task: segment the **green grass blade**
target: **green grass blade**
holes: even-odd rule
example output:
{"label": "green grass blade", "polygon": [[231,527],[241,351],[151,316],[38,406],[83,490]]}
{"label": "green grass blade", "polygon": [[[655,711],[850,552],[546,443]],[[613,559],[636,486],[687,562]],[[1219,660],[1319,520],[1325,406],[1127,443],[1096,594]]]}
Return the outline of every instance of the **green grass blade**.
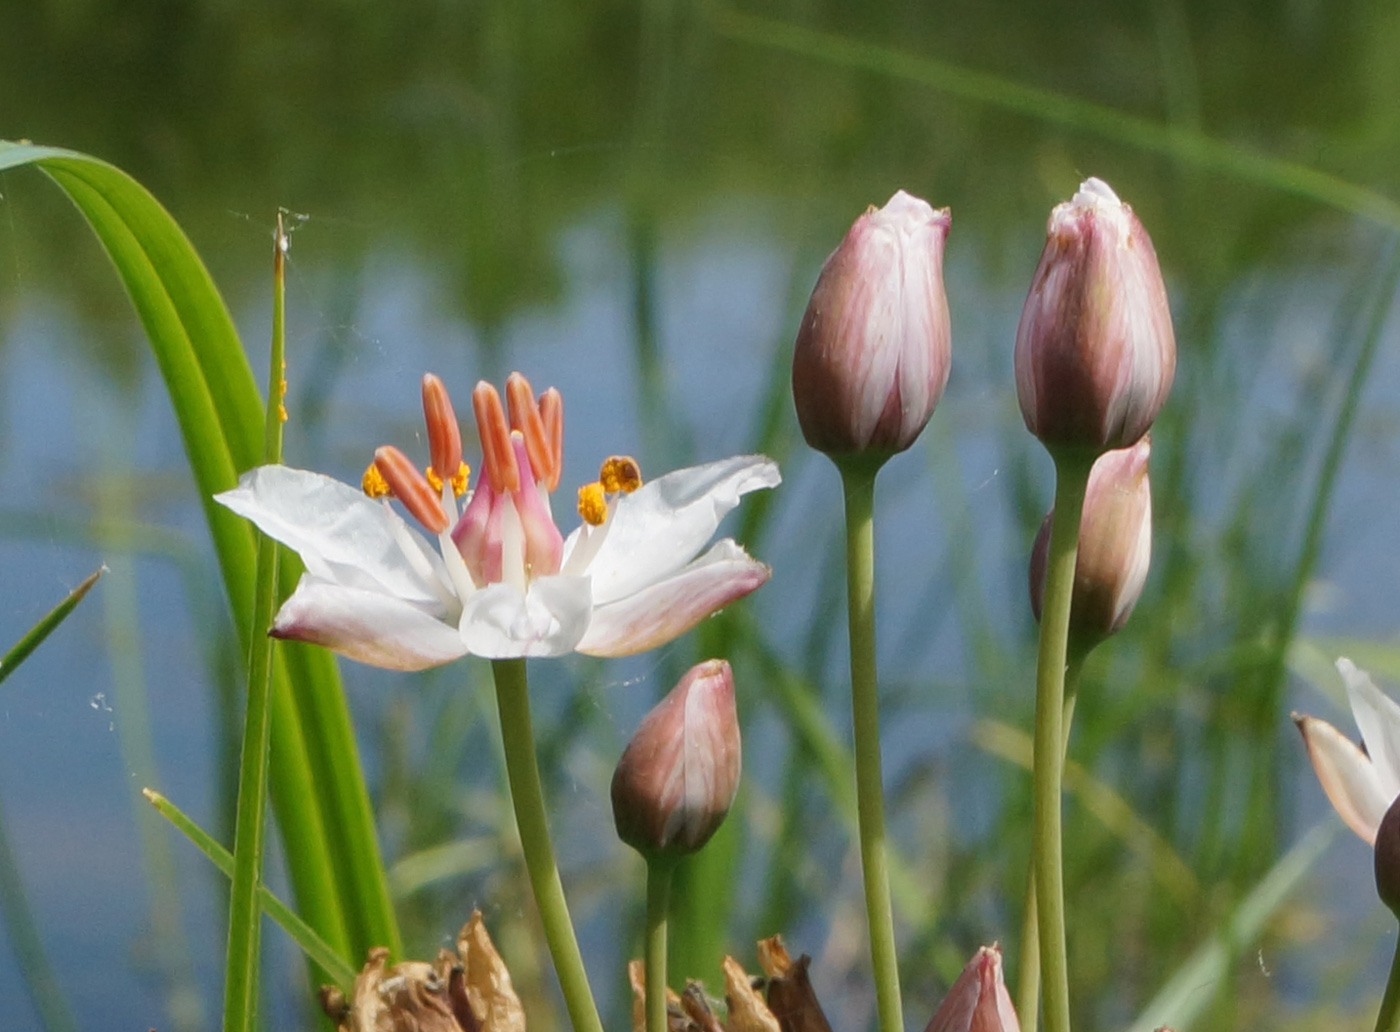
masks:
{"label": "green grass blade", "polygon": [[[307,956],[324,970],[327,976],[341,988],[347,990],[352,986],[357,972],[313,928],[263,885],[257,887],[257,898],[262,908],[297,944]],[[161,815],[165,817],[199,849],[222,873],[231,878],[234,871],[234,857],[206,832],[163,795],[148,788],[142,792]]]}
{"label": "green grass blade", "polygon": [[1341,824],[1330,818],[1313,828],[1288,851],[1258,883],[1242,902],[1228,922],[1193,952],[1130,1027],[1128,1032],[1150,1032],[1167,1023],[1178,1032],[1187,1032],[1201,1012],[1211,1004],[1219,992],[1229,992],[1230,969],[1235,959],[1256,940],[1266,922],[1293,891],[1331,843]]}
{"label": "green grass blade", "polygon": [[1266,155],[1198,132],[1186,126],[1158,123],[1104,106],[939,60],[716,5],[707,10],[717,33],[735,40],[822,61],[837,67],[873,73],[922,85],[959,98],[1004,109],[1037,120],[1095,134],[1135,148],[1305,198],[1359,216],[1394,230],[1400,230],[1400,202],[1316,168]]}
{"label": "green grass blade", "polygon": [[4,681],[47,637],[73,610],[107,569],[103,566],[91,574],[72,590],[64,599],[34,625],[0,660],[0,682]]}
{"label": "green grass blade", "polygon": [[[257,1022],[260,908],[257,893],[262,874],[270,728],[270,687],[274,641],[268,634],[254,634],[250,643],[244,732],[240,768],[232,884],[230,892],[223,1025],[224,1032],[249,1032]],[[281,385],[284,366],[285,342],[285,261],[286,239],[279,215],[274,247],[273,305],[269,385]],[[255,624],[270,625],[275,612],[279,547],[273,539],[260,533],[258,537],[254,615]],[[281,462],[283,438],[281,392],[270,387],[265,419],[264,463],[275,464]]]}
{"label": "green grass blade", "polygon": [[[168,213],[135,181],[111,165],[68,150],[0,142],[0,170],[32,164],[49,174],[83,213],[111,258],[146,331],[170,397],[209,526],[244,650],[263,628],[249,622],[253,612],[255,555],[253,535],[246,523],[212,501],[212,494],[235,485],[237,471],[252,466],[260,456],[262,403],[228,312],[193,248]],[[272,792],[298,902],[322,936],[357,956],[378,943],[397,951],[399,936],[339,678],[332,657],[316,650],[287,648],[274,666],[272,754]],[[300,569],[290,561],[283,563],[282,590],[294,584]]]}

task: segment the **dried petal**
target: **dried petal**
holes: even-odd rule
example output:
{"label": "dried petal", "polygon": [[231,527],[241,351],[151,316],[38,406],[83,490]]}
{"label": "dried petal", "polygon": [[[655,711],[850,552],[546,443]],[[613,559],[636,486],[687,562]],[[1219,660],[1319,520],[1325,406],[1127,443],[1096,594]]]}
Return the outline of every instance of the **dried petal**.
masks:
{"label": "dried petal", "polygon": [[474,912],[458,934],[457,948],[466,972],[466,991],[473,1013],[480,1017],[483,1032],[525,1032],[525,1017],[522,1005],[514,990],[509,972],[487,933],[480,910]]}
{"label": "dried petal", "polygon": [[781,1032],[781,1025],[769,1009],[760,992],[753,987],[751,979],[731,956],[726,956],[722,963],[726,986],[726,999],[729,1022],[729,1032]]}

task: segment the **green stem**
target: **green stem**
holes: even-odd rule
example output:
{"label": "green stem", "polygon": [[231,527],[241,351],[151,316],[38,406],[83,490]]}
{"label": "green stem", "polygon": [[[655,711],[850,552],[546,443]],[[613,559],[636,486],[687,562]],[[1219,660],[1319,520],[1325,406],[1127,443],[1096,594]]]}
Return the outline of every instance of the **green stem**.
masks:
{"label": "green stem", "polygon": [[508,781],[524,859],[557,975],[574,1032],[603,1032],[568,910],[551,844],[531,722],[525,659],[494,659],[492,663]]}
{"label": "green stem", "polygon": [[[1021,1032],[1036,1032],[1039,1014],[1040,975],[1039,930],[1035,876],[1035,860],[1032,854],[1028,872],[1023,910],[1023,923],[1017,993],[1017,1011],[1021,1024]],[[1066,671],[1062,712],[1062,735],[1063,751],[1067,751],[1080,674],[1088,650],[1073,649],[1070,654]]]}
{"label": "green stem", "polygon": [[666,972],[667,968],[667,916],[674,864],[670,859],[647,859],[647,885],[645,986],[646,1032],[667,1032]]}
{"label": "green stem", "polygon": [[881,1032],[904,1032],[889,882],[887,849],[885,837],[874,616],[874,551],[873,530],[874,484],[880,463],[864,459],[853,459],[837,463],[843,479],[846,522],[848,602],[855,763],[859,833],[875,992]]}
{"label": "green stem", "polygon": [[1400,1032],[1400,940],[1397,940],[1397,946],[1380,1009],[1375,1026],[1376,1032]]}
{"label": "green stem", "polygon": [[[259,893],[263,858],[271,708],[272,638],[259,630],[271,624],[277,583],[278,547],[275,541],[260,532],[258,539],[248,670],[248,691],[239,779],[227,948],[223,1032],[246,1032],[256,1025],[260,917]],[[279,214],[274,251],[273,319],[264,443],[264,462],[280,463],[282,447],[282,424],[279,387],[283,376],[284,336],[284,264],[286,239]]]}
{"label": "green stem", "polygon": [[1067,643],[1082,506],[1093,457],[1076,452],[1052,453],[1056,468],[1056,496],[1043,597],[1037,676],[1033,784],[1033,850],[1046,1032],[1070,1032],[1070,1017],[1062,867],[1061,788],[1063,772],[1065,729],[1065,676],[1068,660]]}

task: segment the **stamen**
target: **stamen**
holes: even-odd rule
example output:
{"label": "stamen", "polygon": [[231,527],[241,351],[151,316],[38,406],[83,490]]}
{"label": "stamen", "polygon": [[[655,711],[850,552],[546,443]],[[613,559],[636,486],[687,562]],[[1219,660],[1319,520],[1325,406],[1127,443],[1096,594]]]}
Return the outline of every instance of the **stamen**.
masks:
{"label": "stamen", "polygon": [[[466,491],[470,475],[470,468],[465,462],[459,462],[457,471],[448,482],[452,489],[454,497],[461,497]],[[425,477],[432,488],[440,494],[442,490],[444,481],[431,464],[424,471]]]}
{"label": "stamen", "polygon": [[392,495],[390,487],[375,463],[371,462],[362,476],[362,490],[369,498],[382,498]]}
{"label": "stamen", "polygon": [[553,473],[554,462],[553,451],[541,413],[528,380],[518,372],[513,372],[507,380],[506,391],[512,431],[521,433],[524,439],[530,466],[536,481],[548,481]]}
{"label": "stamen", "polygon": [[436,535],[447,529],[449,522],[438,492],[434,492],[424,476],[399,449],[386,444],[375,451],[375,466],[394,494],[423,526]]}
{"label": "stamen", "polygon": [[447,389],[439,377],[430,373],[423,376],[422,383],[422,398],[432,466],[435,470],[456,471],[462,461],[462,452],[460,430]]}
{"label": "stamen", "polygon": [[592,526],[600,526],[606,518],[608,509],[604,489],[601,483],[595,481],[584,485],[578,489],[578,512],[583,521]]}
{"label": "stamen", "polygon": [[563,416],[562,407],[562,396],[558,389],[551,387],[539,397],[539,409],[552,456],[551,476],[545,481],[547,491],[552,492],[557,489],[562,469]]}
{"label": "stamen", "polygon": [[498,493],[519,490],[519,470],[510,440],[510,431],[500,397],[494,386],[483,380],[474,389],[472,399],[482,447],[484,469],[493,489]]}
{"label": "stamen", "polygon": [[611,494],[620,492],[630,494],[642,485],[642,477],[639,465],[636,460],[629,456],[610,456],[601,466],[599,479],[604,491]]}

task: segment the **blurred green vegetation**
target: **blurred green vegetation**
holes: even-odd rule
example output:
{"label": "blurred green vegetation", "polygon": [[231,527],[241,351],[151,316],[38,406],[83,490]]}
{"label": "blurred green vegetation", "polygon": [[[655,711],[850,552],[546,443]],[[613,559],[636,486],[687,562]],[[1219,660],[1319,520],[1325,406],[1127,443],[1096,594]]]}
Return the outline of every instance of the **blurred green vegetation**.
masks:
{"label": "blurred green vegetation", "polygon": [[[922,83],[899,71],[912,58],[1077,100],[1400,199],[1400,8],[1379,2],[777,3],[740,5],[528,2],[267,4],[11,0],[0,40],[0,136],[74,147],[114,161],[162,198],[193,239],[240,320],[268,297],[265,231],[277,205],[310,216],[293,245],[291,320],[309,303],[290,397],[301,462],[334,469],[384,435],[414,440],[414,377],[380,385],[400,415],[361,420],[351,372],[383,357],[359,332],[390,255],[412,270],[436,319],[468,330],[470,353],[449,333],[423,346],[461,384],[512,369],[521,331],[551,357],[576,345],[548,321],[594,290],[621,295],[627,397],[569,399],[583,410],[633,412],[650,472],[697,458],[693,391],[713,393],[712,416],[785,463],[784,491],[745,503],[737,536],[779,571],[762,595],[639,665],[535,665],[542,758],[570,895],[595,983],[614,994],[613,1023],[624,1015],[622,960],[640,949],[641,870],[603,838],[610,767],[637,714],[695,658],[728,653],[742,692],[751,774],[731,825],[683,876],[673,968],[715,984],[719,949],[751,964],[750,940],[777,930],[817,959],[818,990],[839,1028],[861,1028],[870,1011],[847,785],[839,538],[833,479],[800,445],[786,391],[790,338],[819,262],[860,209],[903,186],[955,212],[948,271],[955,324],[953,385],[916,455],[891,468],[876,542],[887,584],[926,573],[917,590],[882,600],[881,634],[907,1012],[918,1023],[976,945],[1000,937],[1013,970],[1029,829],[1029,778],[986,728],[1029,729],[1034,640],[1022,593],[1022,556],[1048,503],[1045,462],[1019,424],[1010,377],[1010,338],[1049,208],[1088,173],[1109,178],[1149,226],[1169,279],[1181,352],[1176,390],[1154,434],[1155,568],[1136,618],[1087,665],[1071,758],[1134,819],[1114,823],[1077,793],[1067,808],[1067,885],[1077,1026],[1125,1028],[1196,948],[1225,926],[1319,810],[1286,710],[1329,675],[1287,660],[1300,634],[1317,633],[1308,603],[1341,536],[1333,502],[1359,426],[1394,430],[1390,396],[1366,425],[1364,401],[1394,339],[1395,233],[1249,171],[1223,169],[1187,147],[1146,150],[1132,139]],[[345,668],[408,949],[425,957],[479,903],[534,1007],[532,1028],[551,1028],[551,982],[508,823],[485,665],[465,662],[409,680]],[[1329,914],[1324,892],[1296,896],[1209,986],[1199,1029],[1365,1027],[1378,977],[1366,967],[1389,928],[1369,913],[1355,934],[1337,928],[1370,902],[1366,884],[1348,917]],[[108,265],[46,183],[9,173],[0,180],[0,362],[34,298],[64,307],[79,328],[52,345],[131,395],[152,372]],[[677,377],[675,356],[711,331],[677,324],[678,287],[717,229],[729,260],[767,254],[782,285],[744,328],[766,379],[747,408],[725,396],[722,367],[697,387]],[[784,25],[875,50],[858,66],[782,43]],[[694,285],[686,310],[725,315],[734,273]],[[580,263],[565,242],[601,220],[604,240]],[[1395,607],[1355,633],[1393,633]],[[228,763],[235,717],[216,736]],[[206,624],[205,653],[230,630]]]}

